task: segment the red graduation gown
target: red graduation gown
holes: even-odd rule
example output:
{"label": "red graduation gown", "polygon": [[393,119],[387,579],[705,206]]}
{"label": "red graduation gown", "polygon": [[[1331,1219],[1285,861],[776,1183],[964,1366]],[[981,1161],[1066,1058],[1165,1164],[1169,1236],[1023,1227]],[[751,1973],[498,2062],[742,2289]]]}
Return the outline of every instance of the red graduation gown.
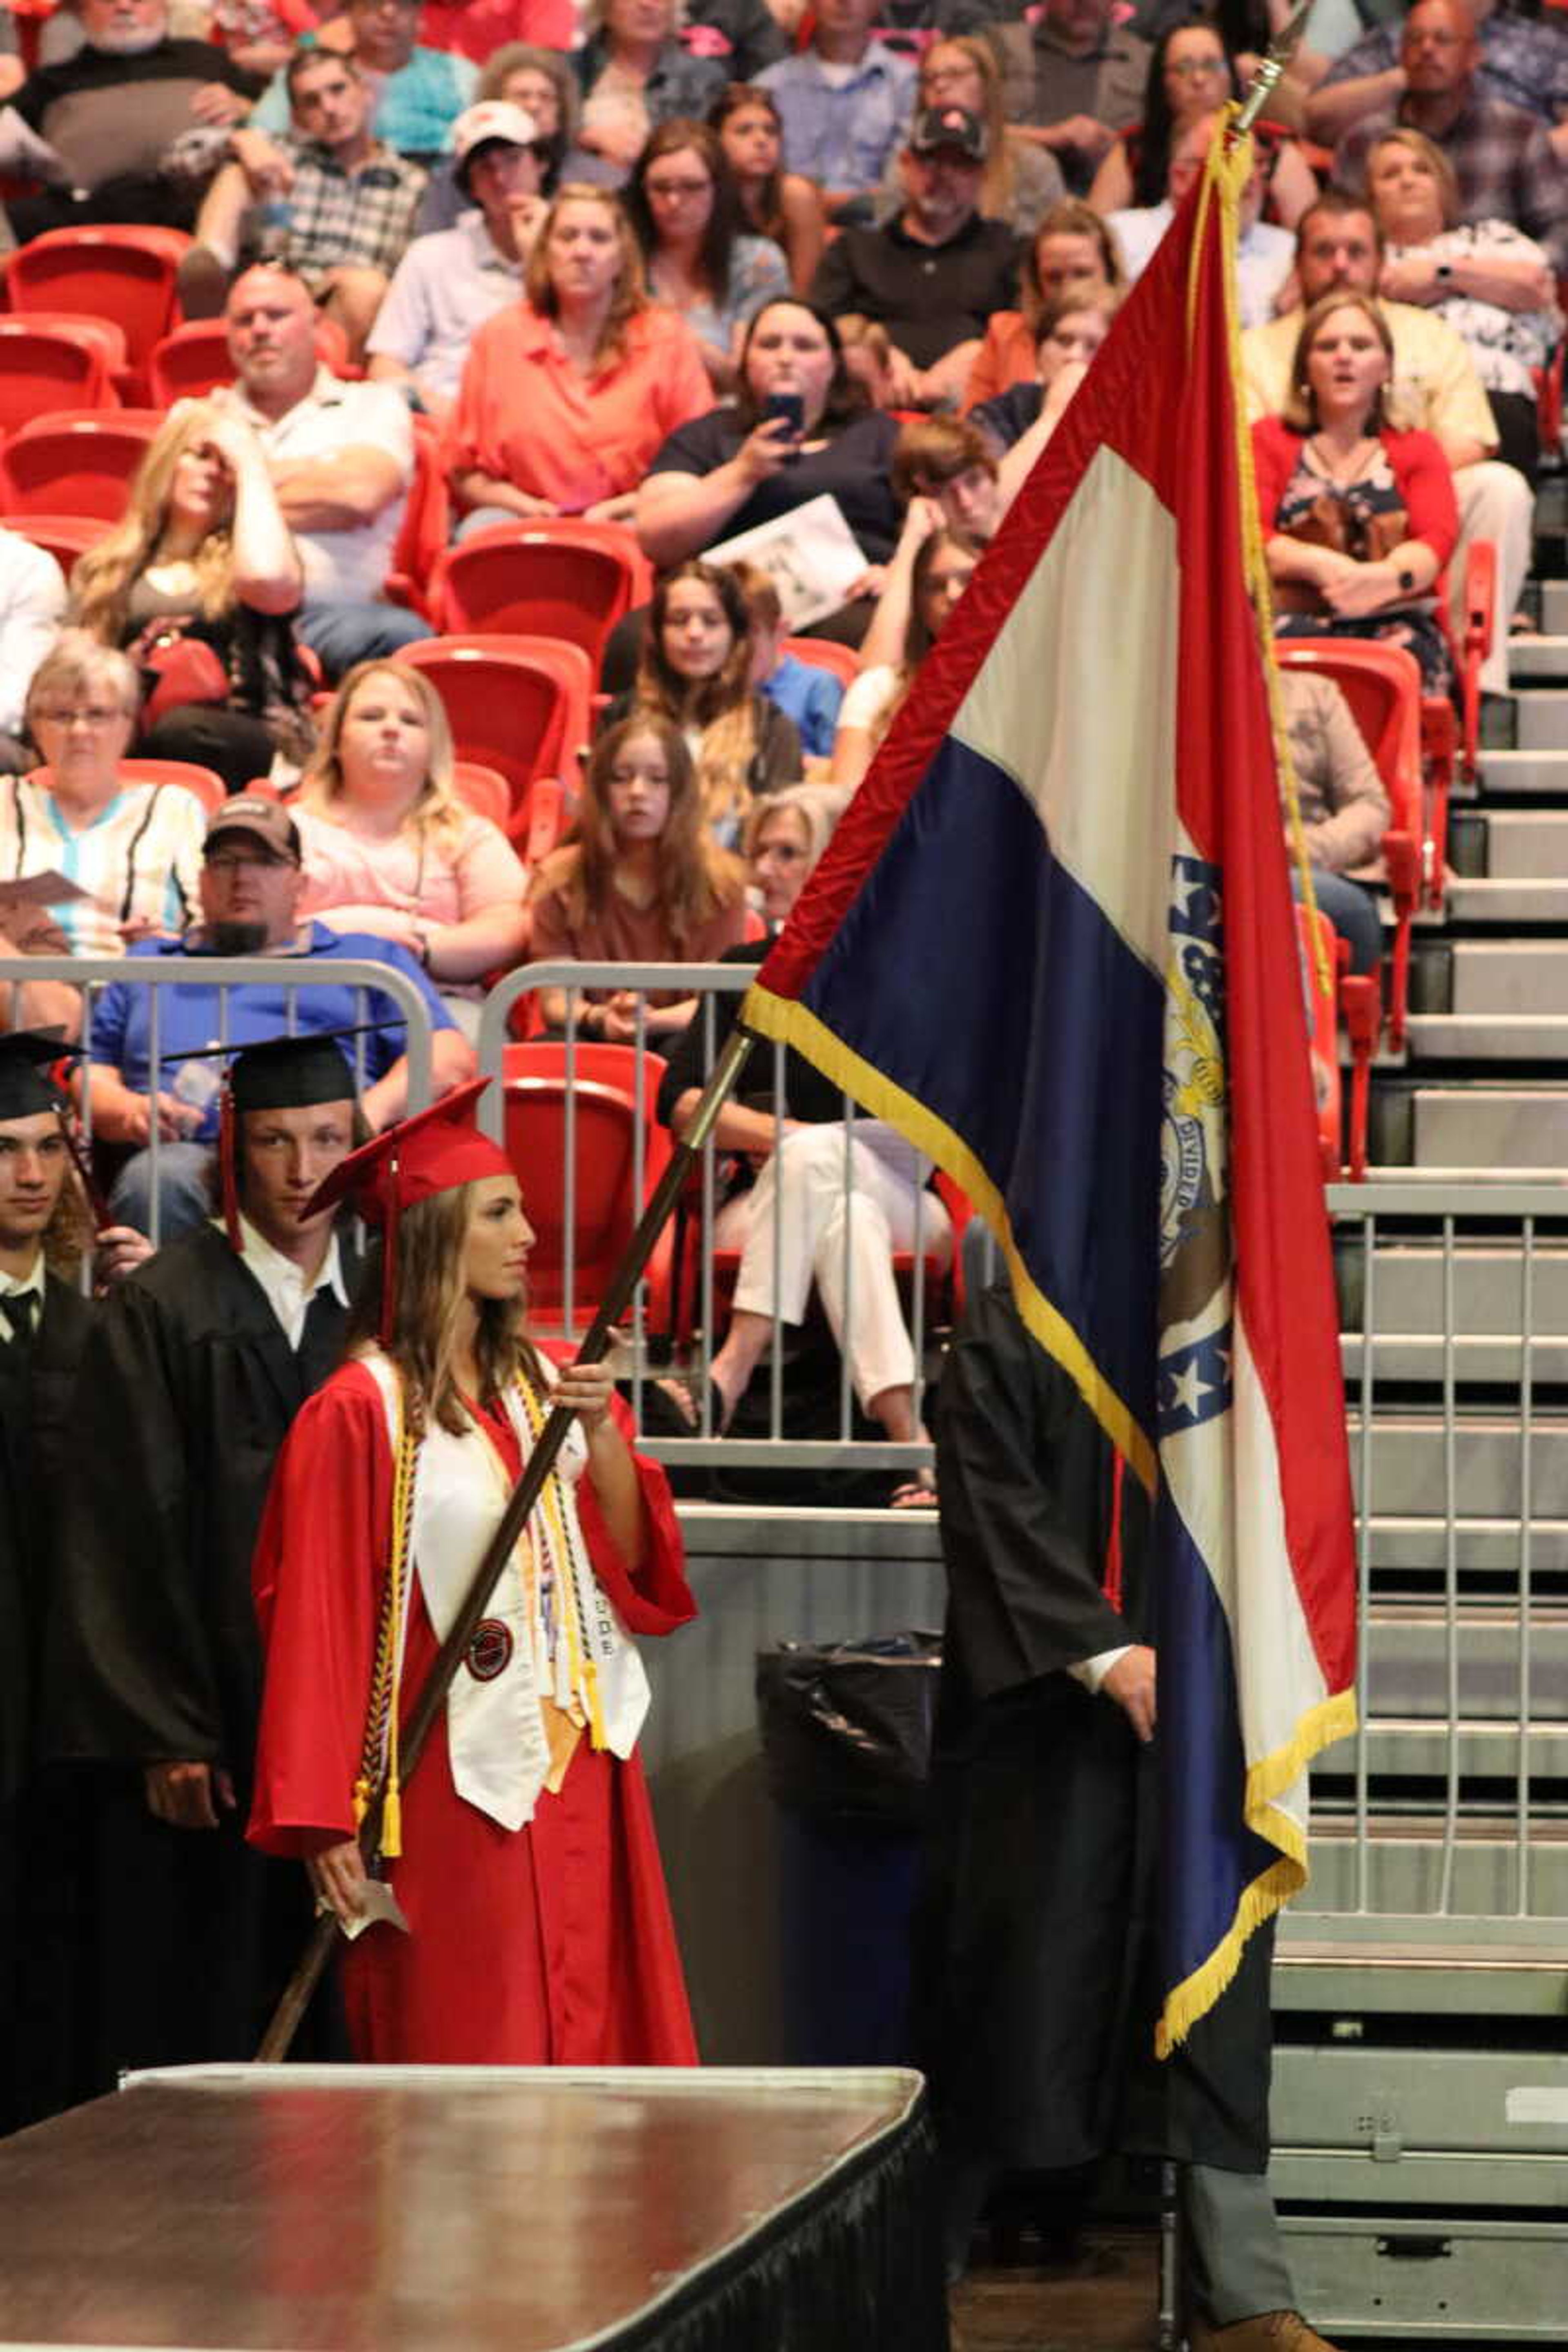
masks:
{"label": "red graduation gown", "polygon": [[[559,1793],[541,1795],[531,1823],[510,1832],[456,1794],[443,1727],[403,1793],[402,1854],[390,1874],[411,1934],[378,1924],[343,1951],[342,1985],[355,2053],[365,2062],[581,2064],[693,2063],[697,2052],[641,1766],[578,1743]],[[368,1370],[347,1364],[300,1411],[280,1455],[257,1549],[253,1585],[268,1664],[249,1838],[269,1853],[305,1856],[353,1834],[352,1790],[359,1765],[392,1514],[393,1462],[381,1396]],[[631,1634],[664,1634],[695,1615],[668,1484],[657,1465],[637,1457],[646,1529],[643,1557],[628,1570],[607,1531],[586,1475],[577,1487],[582,1531],[596,1577]],[[402,1698],[406,1711],[438,1647],[416,1579],[411,1579]],[[514,1479],[520,1450],[505,1419],[487,1414],[483,1425]]]}

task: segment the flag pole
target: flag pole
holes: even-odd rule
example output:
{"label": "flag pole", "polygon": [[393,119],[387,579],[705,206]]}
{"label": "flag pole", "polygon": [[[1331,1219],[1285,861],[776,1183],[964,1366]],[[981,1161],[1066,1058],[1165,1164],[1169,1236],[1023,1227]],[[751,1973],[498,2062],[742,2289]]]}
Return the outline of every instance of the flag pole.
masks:
{"label": "flag pole", "polygon": [[[416,1768],[459,1667],[574,1418],[572,1409],[552,1407],[466,1592],[462,1604],[413,1703],[399,1739],[400,1779],[405,1784]],[[685,1137],[678,1144],[607,1286],[575,1360],[588,1364],[601,1360],[698,1155],[701,1152],[755,1043],[755,1034],[737,1023],[719,1055]],[[257,2063],[284,2061],[325,1967],[340,1928],[330,1909],[320,1916],[257,2052]],[[368,1870],[376,1875],[386,1790],[384,1775],[371,1798],[356,1835]]]}
{"label": "flag pole", "polygon": [[1237,115],[1227,133],[1227,145],[1232,145],[1248,133],[1263,110],[1265,104],[1290,66],[1302,39],[1316,0],[1301,0],[1293,16],[1287,22],[1259,64],[1256,77],[1246,94]]}

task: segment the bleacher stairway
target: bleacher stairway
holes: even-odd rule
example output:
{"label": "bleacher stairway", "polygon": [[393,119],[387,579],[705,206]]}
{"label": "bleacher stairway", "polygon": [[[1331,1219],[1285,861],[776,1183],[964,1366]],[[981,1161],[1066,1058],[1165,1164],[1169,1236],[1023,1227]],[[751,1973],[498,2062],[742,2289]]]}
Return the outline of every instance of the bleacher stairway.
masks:
{"label": "bleacher stairway", "polygon": [[[1313,1886],[1280,1936],[1275,2169],[1301,2302],[1334,2341],[1560,2344],[1568,2339],[1568,577],[1538,583],[1540,633],[1513,644],[1510,708],[1491,710],[1476,794],[1453,804],[1447,910],[1415,935],[1407,1055],[1375,1072],[1370,1132],[1372,1224],[1342,1214],[1335,1230],[1353,1473],[1363,1501],[1365,1733],[1327,1756],[1313,1775]],[[1568,478],[1548,478],[1538,503],[1538,560],[1568,573]]]}

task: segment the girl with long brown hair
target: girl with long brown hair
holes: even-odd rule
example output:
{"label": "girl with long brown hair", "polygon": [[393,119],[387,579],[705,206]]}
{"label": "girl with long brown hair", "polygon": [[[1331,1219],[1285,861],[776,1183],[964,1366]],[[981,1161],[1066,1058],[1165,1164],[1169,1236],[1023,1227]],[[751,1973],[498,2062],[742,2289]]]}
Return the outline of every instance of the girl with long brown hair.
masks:
{"label": "girl with long brown hair", "polygon": [[[694,762],[678,727],[658,712],[637,709],[600,737],[590,761],[577,817],[576,838],[546,858],[534,877],[532,956],[537,961],[702,962],[740,941],[745,929],[744,867],[716,845],[705,824]],[[578,993],[577,1027],[584,1035],[627,1043],[636,1035],[637,997],[633,992],[596,987]],[[646,998],[646,1029],[653,1037],[685,1027],[696,1000],[675,992],[654,992]],[[541,1008],[546,1025],[559,1030],[567,1021],[566,990],[543,991]]]}
{"label": "girl with long brown hair", "polygon": [[681,730],[696,764],[703,816],[716,838],[726,847],[734,846],[751,798],[801,780],[803,754],[797,728],[752,683],[753,632],[743,590],[731,571],[693,558],[662,576],[651,600],[635,688],[611,709],[616,720],[637,708],[659,713]]}
{"label": "girl with long brown hair", "polygon": [[[636,1742],[649,1696],[633,1633],[667,1633],[694,1614],[667,1485],[657,1465],[634,1455],[604,1366],[552,1365],[528,1337],[525,1286],[531,1233],[510,1163],[471,1123],[481,1079],[352,1153],[316,1192],[308,1214],[347,1198],[384,1236],[349,1326],[346,1360],[297,1417],[279,1461],[256,1557],[255,1592],[268,1660],[250,1838],[268,1851],[305,1859],[319,1897],[352,1928],[363,1927],[370,1891],[356,1830],[373,1791],[384,1791],[379,1853],[408,1934],[381,1916],[343,1954],[342,1988],[356,2055],[376,2063],[684,2063],[696,2053]],[[577,1417],[453,1683],[419,1771],[402,1785],[401,1728],[552,1404]]]}
{"label": "girl with long brown hair", "polygon": [[708,120],[718,135],[734,179],[741,206],[750,227],[782,248],[788,261],[791,288],[799,296],[808,295],[826,241],[826,217],[821,192],[811,179],[783,170],[783,123],[776,101],[770,90],[756,83],[731,82],[711,110]]}

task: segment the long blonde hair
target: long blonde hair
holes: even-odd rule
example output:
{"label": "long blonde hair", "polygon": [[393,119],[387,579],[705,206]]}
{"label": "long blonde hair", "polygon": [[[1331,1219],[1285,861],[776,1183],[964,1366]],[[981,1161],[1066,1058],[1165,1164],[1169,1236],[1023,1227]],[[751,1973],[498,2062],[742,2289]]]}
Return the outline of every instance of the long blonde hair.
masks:
{"label": "long blonde hair", "polygon": [[[464,1244],[473,1213],[476,1184],[470,1181],[432,1195],[402,1210],[397,1225],[395,1293],[387,1353],[403,1376],[410,1427],[422,1437],[432,1421],[450,1433],[462,1435],[471,1426],[453,1370],[455,1333],[467,1292],[463,1277]],[[520,1375],[542,1391],[544,1385],[540,1359],[526,1333],[526,1306],[523,1300],[478,1300],[474,1353],[479,1374],[479,1402],[493,1403]],[[370,1252],[344,1333],[345,1356],[362,1355],[378,1343],[384,1243],[378,1243]]]}
{"label": "long blonde hair", "polygon": [[917,87],[919,107],[936,104],[919,89],[931,57],[937,49],[952,49],[963,55],[980,78],[981,89],[979,117],[984,132],[985,158],[977,208],[983,216],[1006,221],[1011,212],[1016,183],[1016,150],[1009,135],[1005,111],[1002,76],[997,58],[989,42],[976,34],[938,33],[922,58]]}
{"label": "long blonde hair", "polygon": [[[148,565],[154,562],[167,525],[169,501],[175,467],[185,450],[211,431],[219,412],[208,400],[182,400],[173,408],[150,444],[131,485],[125,512],[103,540],[81,555],[72,571],[73,600],[79,623],[104,644],[117,645],[125,632],[131,591]],[[209,530],[193,559],[201,613],[211,620],[230,612],[236,604],[231,524],[224,521]]]}
{"label": "long blonde hair", "polygon": [[429,737],[429,759],[425,783],[403,824],[446,848],[455,848],[465,824],[465,810],[455,785],[455,751],[446,709],[434,685],[416,667],[380,658],[360,662],[346,674],[321,723],[317,746],[301,780],[299,805],[334,823],[342,823],[344,788],[340,743],[348,709],[360,687],[375,676],[388,675],[413,695],[420,706]]}

